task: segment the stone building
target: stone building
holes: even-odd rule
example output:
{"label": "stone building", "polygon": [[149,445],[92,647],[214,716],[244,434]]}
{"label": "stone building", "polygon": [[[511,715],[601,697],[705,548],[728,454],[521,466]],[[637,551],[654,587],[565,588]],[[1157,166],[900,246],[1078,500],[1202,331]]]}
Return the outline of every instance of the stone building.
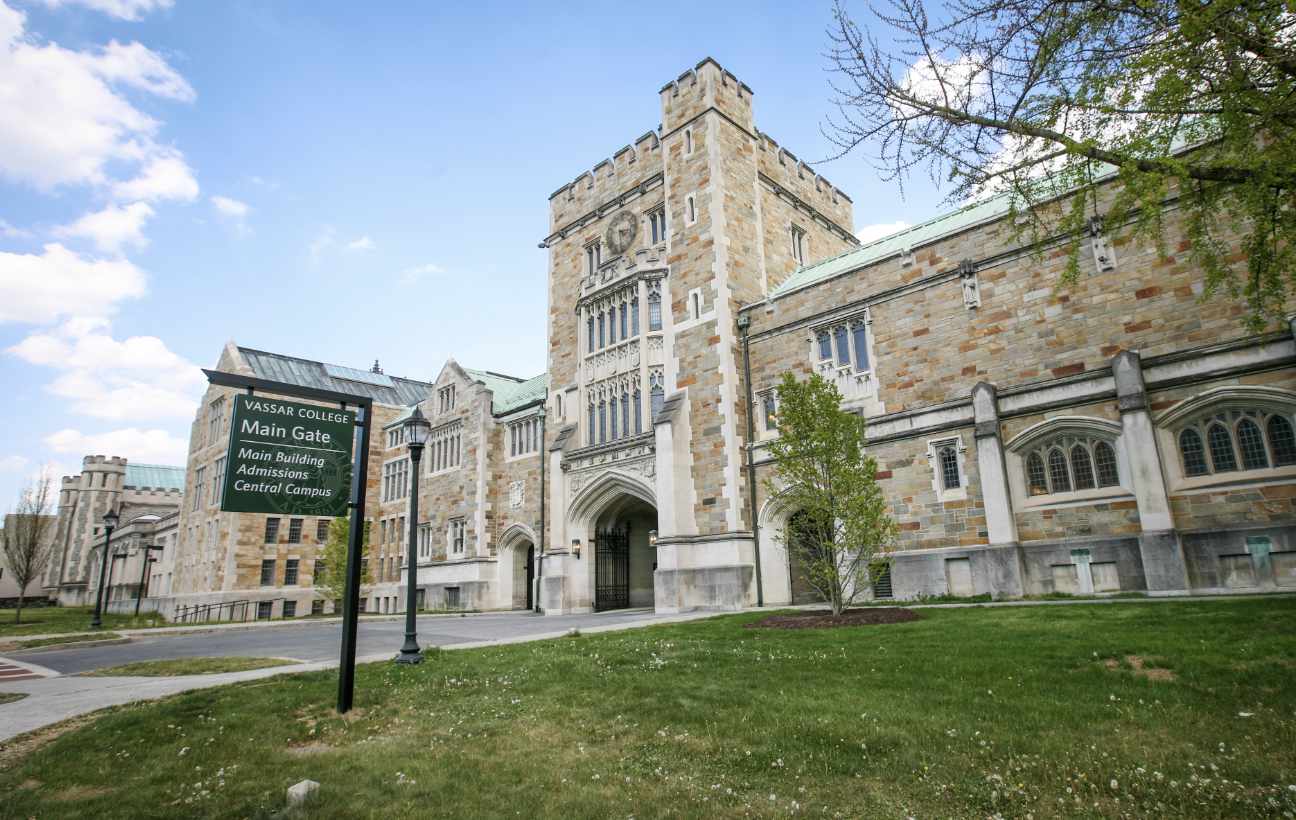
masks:
{"label": "stone building", "polygon": [[[501,609],[538,605],[549,613],[641,607],[666,611],[801,602],[808,594],[783,546],[788,522],[796,513],[763,486],[772,473],[766,443],[777,434],[775,386],[784,373],[822,375],[838,385],[847,408],[868,420],[868,446],[901,532],[891,571],[872,580],[876,597],[1251,590],[1296,586],[1296,344],[1290,331],[1249,335],[1241,305],[1224,297],[1201,301],[1203,274],[1189,264],[1175,202],[1166,202],[1166,258],[1097,218],[1084,238],[1083,272],[1075,285],[1061,286],[1065,239],[1034,253],[1009,223],[1007,201],[991,198],[862,246],[853,234],[852,200],[756,126],[751,89],[709,58],[660,89],[661,124],[551,194],[548,234],[548,373],[527,380],[445,364],[434,382],[418,382],[227,346],[218,368],[296,383],[368,391],[378,403],[368,476],[372,583],[364,592],[365,606],[389,613],[403,609],[402,563],[408,553],[409,463],[399,424],[416,402],[434,426],[422,467],[415,551],[422,608]],[[212,388],[195,423],[180,534],[176,594],[293,600],[293,613],[304,611],[321,522],[218,513],[216,495],[229,409],[228,390]]]}
{"label": "stone building", "polygon": [[[59,489],[55,543],[43,585],[49,595],[63,605],[93,605],[100,573],[104,531],[102,516],[111,508],[118,513],[120,523],[113,539],[115,543],[128,532],[142,532],[145,522],[150,524],[177,511],[184,493],[184,467],[129,463],[124,457],[85,456],[80,476],[63,476]],[[128,529],[138,518],[140,523],[132,530]]]}
{"label": "stone building", "polygon": [[[179,507],[163,514],[145,513],[123,522],[112,533],[109,549],[110,570],[106,579],[104,599],[106,611],[130,614],[135,611],[138,597],[140,612],[171,612],[170,591],[178,542]],[[91,570],[90,595],[97,590],[100,567],[97,563]]]}

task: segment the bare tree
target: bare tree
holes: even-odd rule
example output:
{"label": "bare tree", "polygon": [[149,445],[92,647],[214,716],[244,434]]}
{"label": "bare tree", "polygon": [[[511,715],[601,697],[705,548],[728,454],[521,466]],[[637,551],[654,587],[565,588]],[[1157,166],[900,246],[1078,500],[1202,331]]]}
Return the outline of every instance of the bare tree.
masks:
{"label": "bare tree", "polygon": [[[952,183],[948,200],[959,203],[995,191],[1011,196],[1012,223],[1036,240],[1072,236],[1068,280],[1076,276],[1079,240],[1099,210],[1094,180],[1115,178],[1114,194],[1101,216],[1113,230],[1127,225],[1161,245],[1162,215],[1171,200],[1183,210],[1191,257],[1206,273],[1207,296],[1222,289],[1247,302],[1255,328],[1281,316],[1288,291],[1296,282],[1296,26],[1296,15],[1283,0],[954,0],[930,13],[923,0],[891,0],[861,27],[836,0],[829,52],[838,113],[824,129],[843,154],[859,148],[867,152],[884,178],[903,183],[911,171],[924,167],[939,184]],[[1233,275],[1236,249],[1229,246],[1229,233],[1238,236],[1247,261],[1244,282]]]}
{"label": "bare tree", "polygon": [[19,588],[15,623],[20,623],[28,584],[42,575],[52,554],[54,521],[52,498],[52,480],[43,473],[22,490],[15,511],[6,518],[3,534],[3,547],[6,564]]}

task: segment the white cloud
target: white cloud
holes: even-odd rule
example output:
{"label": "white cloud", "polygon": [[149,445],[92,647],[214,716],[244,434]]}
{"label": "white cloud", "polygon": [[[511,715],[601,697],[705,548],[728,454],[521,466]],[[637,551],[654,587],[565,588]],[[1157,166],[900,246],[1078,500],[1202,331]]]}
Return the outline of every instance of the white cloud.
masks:
{"label": "white cloud", "polygon": [[[52,42],[37,42],[25,36],[25,16],[0,0],[0,100],[9,115],[0,117],[0,177],[29,184],[43,190],[70,185],[111,185],[107,167],[119,163],[146,165],[159,158],[179,158],[179,153],[155,142],[160,123],[131,104],[118,88],[130,87],[161,98],[187,102],[196,98],[193,88],[161,56],[139,43],[122,44],[114,41],[99,49],[71,50]],[[131,200],[150,198],[130,191],[120,198]]]}
{"label": "white cloud", "polygon": [[882,223],[867,225],[857,230],[856,235],[862,244],[867,244],[910,227],[910,223],[901,220],[890,223]]}
{"label": "white cloud", "polygon": [[403,269],[398,275],[399,284],[408,285],[414,284],[420,281],[425,277],[445,273],[445,269],[437,264],[431,263],[427,263],[422,265],[414,266]]}
{"label": "white cloud", "polygon": [[3,218],[0,218],[0,237],[19,239],[31,237],[31,233],[27,230],[16,227]]}
{"label": "white cloud", "polygon": [[156,10],[172,8],[175,0],[44,0],[45,4],[54,9],[62,6],[77,5],[106,14],[110,16],[129,21],[137,21],[147,14]]}
{"label": "white cloud", "polygon": [[63,372],[45,388],[51,393],[68,401],[75,412],[93,417],[120,420],[130,419],[191,418],[206,381],[198,367],[168,349],[161,339],[151,336],[137,336],[119,340],[113,337],[106,320],[78,318],[67,321],[57,329],[31,334],[5,352],[32,364],[50,367]]}
{"label": "white cloud", "polygon": [[221,215],[241,220],[245,218],[250,211],[250,207],[244,202],[227,197],[218,195],[213,195],[211,199],[212,204]]}
{"label": "white cloud", "polygon": [[346,244],[345,249],[352,252],[366,251],[374,249],[375,245],[373,241],[367,234]]}
{"label": "white cloud", "polygon": [[308,252],[312,266],[318,264],[324,254],[337,245],[336,233],[332,227],[326,225],[319,230],[316,235],[308,244]]}
{"label": "white cloud", "polygon": [[146,163],[135,178],[114,184],[112,191],[114,196],[120,200],[171,200],[192,201],[199,195],[199,186],[190,168],[178,151],[167,149],[161,151]]}
{"label": "white cloud", "polygon": [[145,274],[128,260],[97,260],[82,256],[57,243],[46,244],[41,255],[0,252],[0,323],[8,321],[43,324],[52,322],[64,316],[79,315],[101,316],[112,312],[119,300],[142,297],[145,292]]}
{"label": "white cloud", "polygon": [[0,457],[0,472],[8,473],[13,472],[23,472],[30,462],[28,458],[18,455],[11,455],[9,456]]}
{"label": "white cloud", "polygon": [[118,252],[124,245],[145,246],[147,241],[143,234],[143,226],[156,212],[145,202],[136,202],[123,207],[110,204],[100,211],[86,214],[72,224],[55,229],[55,234],[64,237],[77,237],[91,240],[101,250],[108,252]]}
{"label": "white cloud", "polygon": [[93,454],[122,456],[134,462],[184,465],[189,442],[162,429],[144,429],[129,427],[96,434],[88,434],[67,427],[44,438],[44,443],[57,453],[77,455]]}

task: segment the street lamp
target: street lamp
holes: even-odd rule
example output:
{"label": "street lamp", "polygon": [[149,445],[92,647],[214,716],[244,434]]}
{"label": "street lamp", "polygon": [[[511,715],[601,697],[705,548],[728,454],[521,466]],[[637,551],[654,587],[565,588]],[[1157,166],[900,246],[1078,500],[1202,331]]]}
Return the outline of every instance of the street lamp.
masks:
{"label": "street lamp", "polygon": [[101,614],[105,582],[109,564],[109,545],[112,533],[119,523],[119,517],[116,511],[110,508],[104,515],[102,520],[105,526],[105,537],[102,552],[103,556],[95,607],[93,611],[90,628],[97,629],[102,627]]}
{"label": "street lamp", "polygon": [[395,659],[397,663],[417,664],[424,660],[416,639],[417,593],[417,562],[415,557],[417,546],[419,467],[423,450],[431,431],[431,425],[416,404],[410,415],[403,423],[404,437],[410,451],[412,479],[408,516],[409,526],[406,554],[407,564],[407,589],[405,633],[403,645]]}
{"label": "street lamp", "polygon": [[149,565],[157,560],[150,556],[150,552],[157,551],[163,551],[164,547],[157,545],[141,545],[141,550],[143,554],[141,577],[139,586],[137,589],[137,597],[135,609],[135,617],[138,619],[142,600],[146,593],[148,578],[148,573]]}

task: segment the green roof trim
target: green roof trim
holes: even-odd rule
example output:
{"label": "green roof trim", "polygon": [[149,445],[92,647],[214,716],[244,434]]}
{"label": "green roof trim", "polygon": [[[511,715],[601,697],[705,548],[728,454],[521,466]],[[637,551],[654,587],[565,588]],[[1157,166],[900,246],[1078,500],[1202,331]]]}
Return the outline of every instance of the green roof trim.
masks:
{"label": "green roof trim", "polygon": [[974,203],[894,233],[797,271],[770,292],[770,298],[775,299],[809,286],[858,269],[890,257],[985,223],[992,222],[1005,216],[1010,210],[1010,194],[1003,193],[982,201]]}
{"label": "green roof trim", "polygon": [[151,488],[169,490],[184,490],[186,468],[182,466],[174,466],[147,464],[136,464],[128,462],[125,477],[125,486],[139,488]]}
{"label": "green roof trim", "polygon": [[525,380],[488,371],[464,368],[464,372],[472,378],[486,386],[492,393],[492,414],[499,416],[541,402],[545,399],[547,391],[547,372]]}

